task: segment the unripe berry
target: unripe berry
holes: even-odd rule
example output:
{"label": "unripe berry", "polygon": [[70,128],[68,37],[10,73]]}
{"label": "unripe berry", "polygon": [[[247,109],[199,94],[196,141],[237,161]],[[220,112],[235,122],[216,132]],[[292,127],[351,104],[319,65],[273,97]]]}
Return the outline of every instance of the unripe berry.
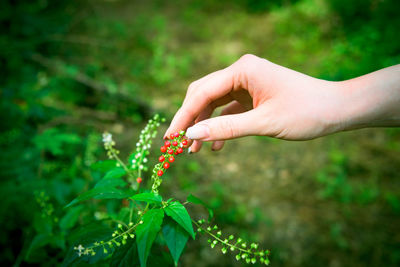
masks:
{"label": "unripe berry", "polygon": [[164,153],[166,152],[167,148],[168,147],[162,146],[160,149],[161,152]]}
{"label": "unripe berry", "polygon": [[170,147],[171,144],[170,141],[165,141],[164,145],[167,147]]}
{"label": "unripe berry", "polygon": [[139,176],[136,180],[138,184],[139,183],[140,184],[142,182],[142,178],[140,177]]}
{"label": "unripe berry", "polygon": [[163,165],[164,168],[167,169],[170,167],[170,164],[167,162],[166,161]]}
{"label": "unripe berry", "polygon": [[163,175],[163,171],[161,170],[160,169],[157,173],[158,176],[162,176]]}
{"label": "unripe berry", "polygon": [[165,159],[165,157],[164,156],[160,156],[159,158],[159,162],[163,162]]}
{"label": "unripe berry", "polygon": [[173,146],[177,146],[178,144],[178,142],[177,141],[173,141],[172,144]]}
{"label": "unripe berry", "polygon": [[171,163],[175,161],[175,159],[172,155],[170,158],[169,156],[169,162],[171,162]]}
{"label": "unripe berry", "polygon": [[171,148],[169,151],[168,149],[168,154],[171,154],[171,156],[174,152]]}

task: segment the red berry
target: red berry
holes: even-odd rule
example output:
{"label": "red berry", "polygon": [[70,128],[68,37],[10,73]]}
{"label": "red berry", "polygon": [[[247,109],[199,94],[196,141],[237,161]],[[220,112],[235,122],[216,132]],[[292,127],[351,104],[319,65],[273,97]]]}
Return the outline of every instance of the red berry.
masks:
{"label": "red berry", "polygon": [[174,139],[174,134],[170,134],[170,139]]}
{"label": "red berry", "polygon": [[167,169],[170,167],[170,164],[167,162],[166,161],[163,165],[164,168]]}
{"label": "red berry", "polygon": [[138,184],[139,183],[140,184],[142,182],[142,178],[140,177],[139,176],[136,180]]}
{"label": "red berry", "polygon": [[159,162],[163,162],[165,159],[165,157],[164,156],[160,156],[159,158]]}
{"label": "red berry", "polygon": [[177,132],[175,132],[174,135],[174,137],[179,137],[179,133]]}
{"label": "red berry", "polygon": [[160,149],[161,152],[164,153],[166,152],[167,148],[168,147],[162,146]]}
{"label": "red berry", "polygon": [[183,150],[180,146],[177,150],[178,154],[182,153],[183,151]]}
{"label": "red berry", "polygon": [[171,162],[171,163],[175,161],[175,159],[172,155],[170,158],[169,156],[169,162]]}
{"label": "red berry", "polygon": [[163,175],[163,171],[161,170],[160,169],[157,173],[158,176],[162,176]]}
{"label": "red berry", "polygon": [[186,146],[188,144],[187,140],[183,140],[182,143],[183,146]]}
{"label": "red berry", "polygon": [[173,154],[178,155],[179,154],[178,151],[174,151],[176,152]]}
{"label": "red berry", "polygon": [[168,154],[173,154],[174,152],[171,148],[169,151],[168,149]]}
{"label": "red berry", "polygon": [[167,147],[168,147],[172,144],[168,141],[165,141],[164,145]]}
{"label": "red berry", "polygon": [[173,141],[172,144],[173,146],[177,146],[178,144],[178,142],[177,141]]}

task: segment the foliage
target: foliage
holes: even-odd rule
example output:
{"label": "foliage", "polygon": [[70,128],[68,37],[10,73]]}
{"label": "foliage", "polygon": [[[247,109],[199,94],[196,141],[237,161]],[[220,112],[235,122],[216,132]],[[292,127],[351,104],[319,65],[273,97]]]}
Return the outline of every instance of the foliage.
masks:
{"label": "foliage", "polygon": [[[128,265],[137,265],[146,266],[153,245],[158,234],[162,235],[170,252],[175,265],[178,265],[179,258],[189,238],[195,239],[195,233],[193,229],[193,222],[197,227],[197,232],[209,234],[213,241],[209,239],[212,249],[220,242],[222,246],[221,250],[224,255],[228,249],[239,252],[236,256],[237,260],[255,264],[259,259],[261,263],[269,264],[269,251],[258,250],[259,244],[252,243],[250,247],[239,237],[234,244],[234,236],[230,234],[229,239],[223,239],[221,230],[213,234],[211,230],[218,230],[218,226],[203,228],[204,220],[194,221],[191,217],[183,204],[171,198],[164,202],[157,189],[161,184],[163,174],[175,160],[174,156],[182,153],[187,141],[184,136],[184,131],[172,135],[170,140],[165,142],[161,149],[163,153],[153,170],[151,192],[139,187],[143,181],[129,178],[143,175],[142,170],[147,169],[145,165],[153,139],[156,135],[157,128],[160,124],[160,115],[156,115],[149,122],[140,135],[136,150],[130,157],[131,164],[127,165],[118,157],[119,151],[114,148],[115,144],[111,134],[107,133],[103,134],[103,142],[109,158],[115,160],[115,167],[121,169],[123,173],[115,172],[115,168],[108,171],[102,179],[96,184],[94,188],[80,195],[66,206],[67,208],[89,199],[125,199],[129,204],[129,208],[122,207],[118,214],[125,211],[129,212],[129,216],[115,218],[110,214],[104,214],[101,220],[109,220],[116,228],[111,236],[103,240],[100,234],[99,239],[87,244],[87,240],[74,244],[74,248],[77,252],[79,258],[90,263],[97,263],[101,258],[105,261],[111,259],[106,255],[118,253],[121,246],[129,246],[133,248],[122,248],[132,254],[132,249],[137,249],[138,259],[134,258]],[[77,262],[76,255],[71,255],[65,259],[64,263]],[[191,195],[187,199],[207,206],[198,198]],[[32,243],[35,245],[41,236],[36,236]],[[136,246],[127,240],[136,238]],[[113,264],[121,265],[113,255]],[[163,222],[166,215],[170,218]],[[138,214],[135,219],[132,214]],[[121,190],[115,187],[122,186]],[[95,260],[89,256],[96,257]]]}

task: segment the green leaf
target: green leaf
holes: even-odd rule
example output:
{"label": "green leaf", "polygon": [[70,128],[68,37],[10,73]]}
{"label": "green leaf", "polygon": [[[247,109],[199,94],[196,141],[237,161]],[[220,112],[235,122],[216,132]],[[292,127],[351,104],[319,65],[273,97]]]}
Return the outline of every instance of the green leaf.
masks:
{"label": "green leaf", "polygon": [[164,215],[164,211],[161,209],[153,209],[146,212],[142,218],[143,224],[139,224],[136,229],[136,243],[138,248],[138,252],[140,261],[142,267],[146,266],[147,259],[152,245],[155,239],[157,234],[160,230]]}
{"label": "green leaf", "polygon": [[115,160],[102,160],[104,161],[99,161],[92,164],[91,167],[93,170],[102,172],[103,173],[109,171],[117,166],[117,161]]}
{"label": "green leaf", "polygon": [[191,221],[191,219],[187,211],[184,206],[180,203],[176,201],[169,203],[169,206],[165,207],[165,210],[166,214],[176,221],[179,224],[191,235],[194,240],[195,238],[193,227]]}
{"label": "green leaf", "polygon": [[111,267],[127,267],[136,266],[137,256],[137,247],[134,241],[134,239],[128,239],[127,244],[124,245],[115,250],[115,251],[112,256],[110,264]]}
{"label": "green leaf", "polygon": [[98,187],[90,190],[80,195],[80,196],[76,198],[67,205],[64,207],[66,208],[71,206],[82,201],[87,200],[92,198],[99,199],[121,199],[126,198],[131,196],[135,192],[132,190],[123,190],[111,187],[110,188],[106,187]]}
{"label": "green leaf", "polygon": [[127,183],[123,180],[119,178],[114,178],[108,179],[104,178],[98,182],[95,186],[95,188],[104,187],[122,187],[126,186]]}
{"label": "green leaf", "polygon": [[162,200],[162,198],[159,194],[151,193],[139,193],[141,194],[137,194],[131,197],[131,199],[139,201],[147,202],[148,203],[161,204]]}
{"label": "green leaf", "polygon": [[213,217],[214,215],[213,211],[208,204],[207,204],[203,201],[197,197],[191,194],[187,197],[187,201],[194,204],[199,204],[206,208],[207,209],[209,213],[209,219],[208,217],[209,222]]}
{"label": "green leaf", "polygon": [[108,171],[105,175],[103,179],[118,178],[122,177],[122,176],[126,175],[126,171],[121,167],[117,167],[115,168],[114,168]]}
{"label": "green leaf", "polygon": [[69,229],[73,227],[77,221],[82,211],[83,207],[84,206],[78,206],[69,210],[65,215],[60,221],[60,225],[59,223],[61,229],[65,230]]}
{"label": "green leaf", "polygon": [[176,266],[178,265],[178,262],[181,254],[189,238],[188,234],[180,225],[175,222],[168,220],[168,222],[163,226],[162,231],[163,235],[165,238],[166,242]]}

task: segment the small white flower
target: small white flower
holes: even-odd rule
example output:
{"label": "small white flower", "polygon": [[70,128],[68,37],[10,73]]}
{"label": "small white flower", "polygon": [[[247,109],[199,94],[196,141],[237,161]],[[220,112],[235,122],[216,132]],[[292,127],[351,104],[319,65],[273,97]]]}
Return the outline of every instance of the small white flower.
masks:
{"label": "small white flower", "polygon": [[144,158],[143,161],[145,163],[147,163],[148,160],[146,159],[148,158]]}
{"label": "small white flower", "polygon": [[103,137],[102,141],[104,142],[102,143],[109,144],[113,142],[112,138],[112,134],[111,134],[107,132],[105,132],[102,137]]}
{"label": "small white flower", "polygon": [[78,250],[78,254],[80,258],[84,252],[85,249],[80,243],[78,247],[74,247],[74,250]]}
{"label": "small white flower", "polygon": [[132,164],[135,164],[136,162],[136,160],[134,158],[132,161]]}

